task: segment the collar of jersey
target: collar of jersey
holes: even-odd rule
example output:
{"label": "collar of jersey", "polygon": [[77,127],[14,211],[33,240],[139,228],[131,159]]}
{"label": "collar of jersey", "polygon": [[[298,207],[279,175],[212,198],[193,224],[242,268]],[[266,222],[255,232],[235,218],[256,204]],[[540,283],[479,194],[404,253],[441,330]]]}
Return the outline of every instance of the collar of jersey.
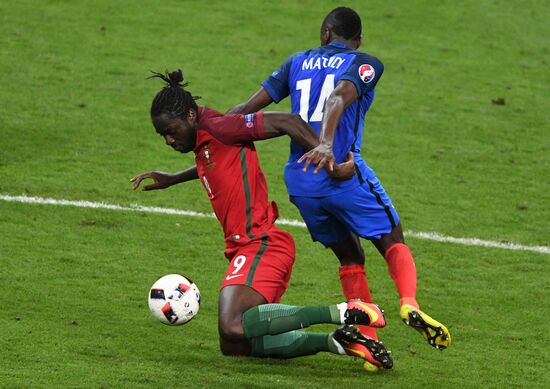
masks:
{"label": "collar of jersey", "polygon": [[343,43],[338,41],[332,41],[326,46],[333,46],[341,48],[346,48],[350,49],[352,48]]}

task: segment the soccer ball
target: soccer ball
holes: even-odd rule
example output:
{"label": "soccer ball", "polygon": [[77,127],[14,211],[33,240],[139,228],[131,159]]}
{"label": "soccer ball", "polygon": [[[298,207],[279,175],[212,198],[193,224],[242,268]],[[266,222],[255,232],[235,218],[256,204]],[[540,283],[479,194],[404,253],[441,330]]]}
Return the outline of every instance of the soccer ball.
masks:
{"label": "soccer ball", "polygon": [[198,313],[200,304],[200,292],[196,285],[189,279],[179,274],[170,274],[162,277],[154,283],[149,292],[148,305],[153,315],[164,324],[173,326],[182,325],[190,321]]}

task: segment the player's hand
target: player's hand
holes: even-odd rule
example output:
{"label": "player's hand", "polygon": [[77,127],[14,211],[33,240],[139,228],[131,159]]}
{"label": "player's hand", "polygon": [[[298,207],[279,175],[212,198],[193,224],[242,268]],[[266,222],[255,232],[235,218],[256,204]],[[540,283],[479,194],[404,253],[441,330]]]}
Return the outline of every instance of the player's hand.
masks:
{"label": "player's hand", "polygon": [[166,188],[174,184],[173,179],[173,175],[166,173],[158,171],[153,171],[140,174],[131,179],[130,182],[132,182],[132,190],[136,190],[140,185],[143,180],[147,179],[151,179],[155,182],[152,183],[154,184],[144,185],[141,190],[144,191],[162,189]]}
{"label": "player's hand", "polygon": [[339,164],[335,164],[332,172],[327,170],[331,178],[338,180],[347,180],[351,178],[355,175],[355,162],[354,157],[352,152],[349,152],[347,156],[345,161]]}
{"label": "player's hand", "polygon": [[304,172],[306,172],[312,162],[316,167],[314,170],[314,174],[316,174],[324,167],[329,171],[327,172],[332,173],[334,169],[335,158],[332,149],[332,145],[327,143],[322,143],[313,149],[305,153],[298,161],[299,164],[305,161],[303,169]]}

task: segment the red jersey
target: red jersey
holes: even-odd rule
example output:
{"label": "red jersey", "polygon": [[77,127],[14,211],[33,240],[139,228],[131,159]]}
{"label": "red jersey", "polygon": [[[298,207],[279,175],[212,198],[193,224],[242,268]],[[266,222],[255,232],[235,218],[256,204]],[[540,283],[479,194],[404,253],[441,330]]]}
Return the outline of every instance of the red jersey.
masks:
{"label": "red jersey", "polygon": [[260,167],[253,141],[262,138],[264,130],[262,113],[243,115],[232,114],[226,115],[205,107],[199,107],[200,117],[194,153],[199,177],[207,192],[216,216],[223,228],[226,244],[225,256],[230,259],[234,251],[253,240],[260,238],[263,233],[271,229],[278,215],[275,202],[269,203],[266,180]]}

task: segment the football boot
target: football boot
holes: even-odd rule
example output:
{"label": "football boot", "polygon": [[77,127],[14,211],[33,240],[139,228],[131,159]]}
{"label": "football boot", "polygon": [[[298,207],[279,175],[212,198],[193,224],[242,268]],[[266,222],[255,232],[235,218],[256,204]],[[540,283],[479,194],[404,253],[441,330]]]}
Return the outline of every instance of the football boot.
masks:
{"label": "football boot", "polygon": [[391,352],[386,348],[382,342],[372,339],[362,334],[357,327],[350,325],[344,325],[334,332],[333,337],[343,348],[347,355],[361,358],[365,361],[364,368],[369,371],[375,371],[380,368],[391,369],[393,365],[393,361],[391,357]]}
{"label": "football boot", "polygon": [[430,345],[439,350],[443,350],[449,347],[451,343],[451,336],[447,328],[442,324],[434,319],[418,308],[407,304],[401,305],[400,316],[405,324],[413,328],[421,334],[423,335]]}

